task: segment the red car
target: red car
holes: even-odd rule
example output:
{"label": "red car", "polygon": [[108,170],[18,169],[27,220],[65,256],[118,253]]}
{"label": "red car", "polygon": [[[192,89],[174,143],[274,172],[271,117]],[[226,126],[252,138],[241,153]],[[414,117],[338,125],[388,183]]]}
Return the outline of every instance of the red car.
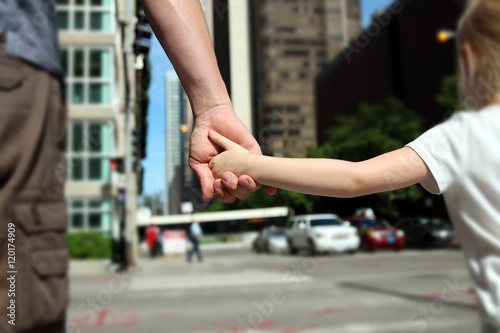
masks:
{"label": "red car", "polygon": [[405,244],[405,235],[403,231],[397,228],[392,227],[387,221],[381,218],[371,218],[363,216],[353,216],[344,218],[346,221],[350,221],[353,226],[358,229],[358,232],[361,238],[360,249],[372,252],[382,248],[388,248],[398,251],[404,248]]}

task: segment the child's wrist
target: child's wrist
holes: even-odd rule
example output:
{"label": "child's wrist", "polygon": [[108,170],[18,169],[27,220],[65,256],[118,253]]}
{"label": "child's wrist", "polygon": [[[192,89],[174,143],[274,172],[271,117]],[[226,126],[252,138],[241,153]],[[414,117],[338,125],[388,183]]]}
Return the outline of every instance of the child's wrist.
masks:
{"label": "child's wrist", "polygon": [[244,160],[245,166],[243,170],[244,170],[244,174],[246,174],[252,177],[252,178],[256,175],[254,175],[257,163],[258,163],[258,159],[260,155],[256,154],[249,154],[245,162]]}

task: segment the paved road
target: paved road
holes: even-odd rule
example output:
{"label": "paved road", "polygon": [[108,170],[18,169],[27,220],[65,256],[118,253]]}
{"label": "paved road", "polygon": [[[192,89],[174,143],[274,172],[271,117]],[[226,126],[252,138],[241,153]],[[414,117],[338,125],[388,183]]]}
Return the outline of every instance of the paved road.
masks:
{"label": "paved road", "polygon": [[70,332],[122,333],[193,332],[235,333],[243,332],[304,333],[336,332],[345,333],[408,333],[413,332],[444,333],[473,333],[479,331],[475,299],[460,250],[444,250],[365,253],[313,257],[305,255],[259,255],[240,250],[229,252],[207,253],[205,262],[188,264],[183,258],[143,260],[139,269],[129,274],[120,276],[107,274],[73,274],[71,281],[72,298],[68,313]]}

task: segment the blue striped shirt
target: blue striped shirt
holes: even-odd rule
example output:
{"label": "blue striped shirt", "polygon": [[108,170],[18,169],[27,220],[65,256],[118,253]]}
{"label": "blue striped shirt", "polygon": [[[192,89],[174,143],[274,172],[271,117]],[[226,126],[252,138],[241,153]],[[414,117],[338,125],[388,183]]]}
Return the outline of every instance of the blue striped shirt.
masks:
{"label": "blue striped shirt", "polygon": [[61,63],[58,35],[57,16],[57,8],[55,0],[0,0],[0,35],[5,35],[6,42],[5,53],[10,56],[24,60],[47,71],[51,74],[58,77],[63,81],[64,75]]}

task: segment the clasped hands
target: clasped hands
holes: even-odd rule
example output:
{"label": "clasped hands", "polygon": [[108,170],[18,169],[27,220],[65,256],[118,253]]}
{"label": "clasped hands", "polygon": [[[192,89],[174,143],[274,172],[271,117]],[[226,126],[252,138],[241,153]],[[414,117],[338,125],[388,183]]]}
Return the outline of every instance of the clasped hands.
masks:
{"label": "clasped hands", "polygon": [[[209,167],[213,174],[215,179],[214,186],[214,190],[218,197],[220,197],[219,192],[223,197],[226,195],[222,189],[223,185],[228,190],[234,190],[238,191],[238,187],[241,186],[248,191],[244,194],[244,198],[248,197],[252,191],[257,189],[261,186],[256,183],[249,173],[248,165],[253,156],[257,156],[238,144],[230,140],[213,130],[209,130],[209,136],[210,140],[223,149],[219,154],[212,158],[209,163]],[[235,188],[235,183],[233,176],[239,177]],[[271,195],[275,193],[275,188],[274,192],[266,191]],[[232,185],[234,187],[227,187]]]}
{"label": "clasped hands", "polygon": [[[226,203],[231,203],[239,199],[247,199],[251,193],[261,187],[253,178],[243,172],[233,169],[234,165],[225,165],[230,158],[229,153],[244,153],[249,155],[256,154],[262,155],[259,145],[248,129],[236,116],[230,108],[221,107],[202,114],[196,118],[191,138],[189,164],[200,180],[203,199],[207,201],[211,200],[215,194],[220,200]],[[265,186],[266,192],[270,195],[276,194],[276,188]]]}
{"label": "clasped hands", "polygon": [[238,177],[250,177],[248,168],[246,168],[248,160],[252,158],[252,154],[249,151],[238,144],[230,140],[213,130],[209,132],[209,139],[224,150],[216,156],[212,158],[209,163],[209,167],[212,171],[216,180],[223,179],[228,173],[232,173]]}

